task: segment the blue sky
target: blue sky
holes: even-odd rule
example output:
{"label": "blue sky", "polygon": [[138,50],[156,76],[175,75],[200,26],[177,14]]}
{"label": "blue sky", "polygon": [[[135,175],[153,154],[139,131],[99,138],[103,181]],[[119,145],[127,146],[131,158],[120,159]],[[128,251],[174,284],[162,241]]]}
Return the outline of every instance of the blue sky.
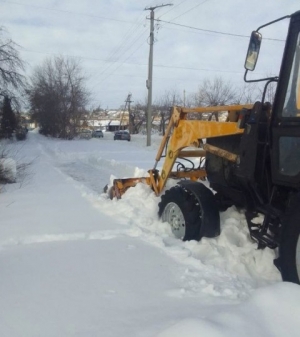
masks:
{"label": "blue sky", "polygon": [[[144,101],[147,95],[146,82],[148,72],[149,40],[150,23],[148,19],[149,13],[144,8],[163,3],[151,0],[132,0],[66,1],[30,0],[0,1],[1,21],[13,40],[21,46],[20,55],[28,64],[27,71],[29,75],[34,67],[41,64],[45,59],[57,55],[64,55],[74,57],[79,60],[88,79],[87,85],[92,94],[92,106],[100,105],[104,108],[117,108],[124,103],[128,93],[132,92],[132,98],[135,102]],[[167,91],[173,90],[183,95],[183,90],[188,95],[196,92],[201,81],[219,76],[236,85],[243,85],[244,62],[248,43],[248,35],[260,25],[277,18],[294,12],[300,8],[294,0],[259,1],[229,0],[225,2],[220,0],[173,0],[163,4],[173,3],[173,6],[155,9],[155,18],[163,20],[155,25],[155,35],[153,81],[153,101],[157,100]],[[277,74],[283,46],[283,42],[264,39],[259,62],[256,71],[258,75]],[[286,23],[280,23],[262,31],[263,37],[285,39]],[[197,29],[217,31],[214,33]]]}

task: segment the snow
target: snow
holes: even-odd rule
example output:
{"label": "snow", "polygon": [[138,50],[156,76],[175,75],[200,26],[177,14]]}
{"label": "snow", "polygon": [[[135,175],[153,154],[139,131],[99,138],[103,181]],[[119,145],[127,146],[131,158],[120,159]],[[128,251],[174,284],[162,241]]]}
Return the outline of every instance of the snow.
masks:
{"label": "snow", "polygon": [[168,225],[157,218],[158,200],[149,188],[142,184],[128,190],[121,200],[110,200],[102,191],[104,186],[115,178],[144,176],[154,164],[156,152],[161,138],[157,135],[152,135],[152,146],[146,147],[146,136],[132,135],[132,142],[113,140],[113,133],[105,132],[103,139],[78,140],[66,141],[43,137],[36,132],[29,132],[27,141],[10,144],[17,166],[23,164],[26,169],[25,175],[17,176],[17,183],[2,186],[0,196],[0,268],[1,272],[0,293],[0,336],[10,337],[61,336],[129,336],[151,337],[242,336],[276,337],[283,336],[298,337],[300,325],[300,286],[281,281],[280,275],[273,263],[275,252],[269,249],[261,250],[250,240],[243,212],[233,207],[221,214],[221,235],[217,238],[183,242],[173,236]]}

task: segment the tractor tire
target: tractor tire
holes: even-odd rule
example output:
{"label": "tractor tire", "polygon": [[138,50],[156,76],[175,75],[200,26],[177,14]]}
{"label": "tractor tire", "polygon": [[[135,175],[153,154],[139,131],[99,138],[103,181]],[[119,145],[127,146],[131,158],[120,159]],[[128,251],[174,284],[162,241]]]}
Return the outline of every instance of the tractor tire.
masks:
{"label": "tractor tire", "polygon": [[283,281],[287,281],[295,283],[300,284],[300,211],[299,207],[300,201],[300,194],[298,194],[291,202],[285,217],[282,222],[283,226],[283,231],[280,246],[279,268],[282,276]]}
{"label": "tractor tire", "polygon": [[220,231],[220,222],[219,213],[211,191],[201,183],[186,181],[187,182],[182,182],[168,190],[166,192],[161,198],[158,215],[164,222],[168,222],[170,224],[173,234],[178,238],[184,241],[193,240],[199,241],[203,236],[212,237],[219,235]]}

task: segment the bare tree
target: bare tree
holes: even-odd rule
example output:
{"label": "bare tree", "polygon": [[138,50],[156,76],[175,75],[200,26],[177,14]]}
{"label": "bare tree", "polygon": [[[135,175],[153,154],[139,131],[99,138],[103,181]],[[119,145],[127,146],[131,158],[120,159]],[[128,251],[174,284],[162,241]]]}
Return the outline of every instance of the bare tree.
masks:
{"label": "bare tree", "polygon": [[[249,104],[253,103],[258,100],[261,101],[265,85],[265,81],[259,85],[256,83],[247,83],[243,86],[240,88],[236,90],[236,94],[234,99],[232,103],[235,104]],[[277,82],[269,82],[266,89],[265,100],[266,101],[270,102],[272,105],[274,98],[277,85]],[[266,75],[266,77],[272,77],[267,75]]]}
{"label": "bare tree", "polygon": [[0,27],[0,93],[2,96],[6,96],[11,99],[17,97],[16,92],[24,88],[25,84],[25,77],[21,74],[24,70],[24,63],[20,58],[18,50],[19,46],[15,43],[8,37],[6,32],[3,27]]}
{"label": "bare tree", "polygon": [[171,116],[171,108],[176,105],[183,105],[183,101],[177,89],[171,89],[166,91],[157,99],[156,103],[155,108],[156,115],[160,117],[160,133],[161,131],[164,136],[165,132],[165,129],[166,125],[169,121]]}
{"label": "bare tree", "polygon": [[253,84],[246,83],[241,87],[236,90],[236,94],[235,97],[232,102],[234,104],[249,104],[253,103],[257,100],[260,99],[260,95],[258,90],[256,84],[252,83]]}
{"label": "bare tree", "polygon": [[3,101],[0,111],[1,116],[0,135],[1,138],[11,138],[14,130],[17,128],[17,120],[15,110],[20,107],[20,98],[24,92],[26,79],[22,73],[24,70],[24,64],[19,55],[18,48],[20,47],[10,39],[5,29],[0,27],[0,96]]}
{"label": "bare tree", "polygon": [[98,105],[91,108],[91,114],[94,115],[99,115],[99,114],[104,112],[104,109],[101,108],[101,103],[98,104]]}
{"label": "bare tree", "polygon": [[11,104],[11,100],[8,96],[4,96],[1,112],[1,121],[0,134],[0,138],[12,138],[13,132],[15,129],[16,131],[17,123],[17,119],[15,114],[13,111]]}
{"label": "bare tree", "polygon": [[28,92],[32,115],[40,123],[41,133],[55,137],[70,139],[76,135],[86,112],[85,107],[88,101],[89,95],[85,86],[85,79],[82,74],[82,70],[78,62],[74,59],[61,57],[55,57],[52,59],[47,59],[42,66],[40,66],[35,69],[31,78],[31,83]]}
{"label": "bare tree", "polygon": [[169,108],[175,105],[183,105],[183,100],[180,94],[177,89],[168,89],[170,90],[165,90],[156,100],[156,105],[160,106],[161,107],[165,107]]}
{"label": "bare tree", "polygon": [[[220,77],[216,77],[214,80],[206,79],[203,82],[199,87],[198,92],[194,96],[194,106],[217,106],[231,104],[234,100],[236,96],[236,90],[233,86],[231,82],[226,82]],[[199,119],[206,118],[210,121],[214,116],[217,121],[218,119],[218,112],[213,112],[207,116],[203,114],[198,114],[197,116]]]}
{"label": "bare tree", "polygon": [[[277,86],[277,82],[269,82],[266,89],[265,100],[267,102],[271,102],[269,103],[273,104],[276,91]],[[258,89],[260,98],[260,100],[263,94],[264,88],[264,83],[262,87],[261,85]]]}
{"label": "bare tree", "polygon": [[130,120],[130,123],[132,130],[131,130],[133,134],[135,134],[139,133],[143,124],[146,120],[146,117],[147,105],[146,101],[144,102],[137,101],[135,105],[131,108],[129,116]]}
{"label": "bare tree", "polygon": [[195,95],[195,105],[200,106],[209,106],[224,105],[228,104],[234,100],[236,94],[236,90],[232,87],[234,86],[229,82],[225,82],[221,77],[216,77],[214,80],[206,79],[203,82],[199,87],[198,91]]}

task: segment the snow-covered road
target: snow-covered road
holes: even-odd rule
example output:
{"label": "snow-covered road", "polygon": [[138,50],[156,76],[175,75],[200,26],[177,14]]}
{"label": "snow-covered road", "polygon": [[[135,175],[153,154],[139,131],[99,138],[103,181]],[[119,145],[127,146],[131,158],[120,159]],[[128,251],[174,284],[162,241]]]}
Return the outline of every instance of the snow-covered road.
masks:
{"label": "snow-covered road", "polygon": [[[214,317],[219,317],[221,322],[226,311],[232,312],[229,321],[222,323],[227,335],[241,336],[240,328],[229,323],[237,313],[236,308],[253,296],[255,301],[247,307],[254,327],[255,323],[251,305],[256,309],[262,306],[262,317],[266,309],[256,296],[257,289],[267,286],[266,290],[260,290],[260,296],[270,301],[272,287],[278,291],[277,301],[289,291],[294,299],[299,297],[298,286],[281,284],[279,272],[273,265],[274,251],[267,249],[259,251],[249,237],[243,213],[233,208],[221,214],[222,232],[219,238],[187,242],[181,242],[173,237],[169,227],[157,219],[157,205],[159,201],[147,187],[141,184],[127,192],[121,200],[110,200],[102,192],[103,187],[114,177],[127,177],[144,175],[148,169],[153,167],[159,137],[154,135],[151,147],[145,147],[145,137],[133,134],[132,141],[114,141],[111,134],[105,132],[104,139],[79,140],[67,141],[48,139],[36,133],[30,133],[27,141],[10,145],[20,162],[31,163],[17,183],[5,187],[0,195],[0,268],[2,275],[0,285],[0,335],[9,337],[60,336],[130,336],[177,336],[175,331],[185,330],[185,336],[198,336],[196,331],[211,331],[207,336],[223,336],[217,323],[206,323]],[[280,336],[270,332],[271,322],[258,319],[261,329],[255,330],[259,336]],[[289,318],[291,326],[297,323],[293,316]],[[243,336],[251,336],[254,330],[250,330]],[[171,326],[179,324],[175,330]],[[296,313],[300,308],[293,308]]]}

